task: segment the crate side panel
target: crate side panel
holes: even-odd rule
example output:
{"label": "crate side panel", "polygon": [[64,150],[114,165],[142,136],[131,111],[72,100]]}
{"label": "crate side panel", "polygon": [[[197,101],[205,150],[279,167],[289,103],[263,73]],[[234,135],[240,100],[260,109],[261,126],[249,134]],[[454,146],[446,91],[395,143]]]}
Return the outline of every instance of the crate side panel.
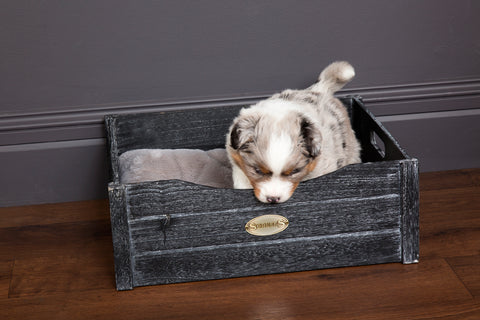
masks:
{"label": "crate side panel", "polygon": [[146,148],[171,149],[178,149],[185,148],[206,150],[215,148],[224,147],[227,132],[233,118],[237,115],[240,107],[232,107],[212,108],[154,113],[142,114],[134,114],[117,116],[115,130],[117,143],[118,155],[129,150]]}
{"label": "crate side panel", "polygon": [[[400,207],[398,173],[398,166],[394,164],[387,165],[354,166],[340,170],[330,175],[306,182],[299,187],[292,198],[285,203],[276,205],[262,204],[255,199],[251,190],[234,190],[205,188],[200,186],[174,181],[140,187],[136,186],[129,194],[130,224],[133,245],[138,253],[166,249],[247,242],[251,236],[244,231],[245,224],[254,217],[267,214],[279,214],[290,220],[290,226],[282,233],[268,237],[280,239],[347,232],[400,228]],[[170,217],[169,226],[165,228],[164,223],[165,214]],[[264,241],[263,237],[255,241]]]}
{"label": "crate side panel", "polygon": [[[275,239],[285,239],[315,235],[330,235],[347,232],[385,230],[384,229],[400,228],[399,195],[387,195],[382,197],[360,198],[351,198],[323,201],[318,201],[314,203],[295,203],[288,206],[283,206],[281,210],[274,210],[236,213],[232,212],[213,212],[207,215],[190,214],[170,216],[170,225],[165,229],[165,220],[161,216],[157,219],[141,220],[130,223],[132,246],[136,252],[144,252],[180,248],[247,242],[252,240],[260,242]],[[245,232],[245,224],[254,217],[263,214],[280,214],[289,220],[289,227],[280,233],[266,237],[257,237]]]}
{"label": "crate side panel", "polygon": [[136,272],[134,282],[135,286],[172,283],[256,275],[310,270],[326,268],[393,262],[400,262],[400,233],[398,229],[379,232],[366,232],[315,237],[280,240],[263,243],[254,242],[236,245],[214,246],[176,250],[171,250],[137,257],[135,265]]}
{"label": "crate side panel", "polygon": [[[372,162],[408,159],[408,156],[396,140],[390,133],[375,117],[364,105],[360,98],[353,98],[353,102],[352,107],[353,111],[351,116],[352,126],[361,145],[361,154],[362,162]],[[383,142],[383,151],[375,142],[374,135]]]}

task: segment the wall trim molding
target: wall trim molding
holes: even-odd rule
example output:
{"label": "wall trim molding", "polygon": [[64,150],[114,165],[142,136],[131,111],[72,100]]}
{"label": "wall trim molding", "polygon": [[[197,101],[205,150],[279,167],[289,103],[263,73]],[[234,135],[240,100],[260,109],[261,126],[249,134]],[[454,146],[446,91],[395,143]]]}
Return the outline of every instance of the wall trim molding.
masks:
{"label": "wall trim molding", "polygon": [[0,146],[0,156],[2,153],[25,152],[32,152],[41,150],[45,151],[50,150],[70,148],[79,148],[95,146],[105,146],[106,142],[105,138],[100,138],[96,139],[73,140],[69,141],[58,141],[50,142],[34,143],[24,144],[10,145]]}
{"label": "wall trim molding", "polygon": [[[455,97],[471,96],[480,94],[480,79],[469,79],[467,80],[443,81],[413,84],[408,84],[392,86],[385,86],[358,88],[351,89],[351,91],[360,92],[365,101],[371,103],[379,103],[403,101],[411,101],[427,99],[439,99]],[[349,92],[350,90],[345,90],[345,92]]]}
{"label": "wall trim molding", "polygon": [[380,116],[376,118],[384,124],[394,121],[408,121],[417,120],[438,119],[442,118],[465,117],[480,117],[480,108],[478,109],[458,110],[452,111],[432,112],[412,114],[407,114],[384,116]]}

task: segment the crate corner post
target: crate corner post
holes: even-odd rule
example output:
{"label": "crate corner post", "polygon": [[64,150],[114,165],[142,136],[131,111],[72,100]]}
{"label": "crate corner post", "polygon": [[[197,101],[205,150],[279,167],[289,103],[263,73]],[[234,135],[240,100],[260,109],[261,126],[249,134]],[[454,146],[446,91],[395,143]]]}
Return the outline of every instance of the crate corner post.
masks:
{"label": "crate corner post", "polygon": [[110,183],[108,187],[108,192],[110,201],[110,210],[112,238],[114,254],[115,276],[117,290],[129,290],[133,289],[133,277],[130,235],[126,202],[126,194],[125,185]]}
{"label": "crate corner post", "polygon": [[400,171],[401,211],[402,241],[402,261],[404,264],[419,263],[419,177],[418,160],[413,158],[400,161]]}

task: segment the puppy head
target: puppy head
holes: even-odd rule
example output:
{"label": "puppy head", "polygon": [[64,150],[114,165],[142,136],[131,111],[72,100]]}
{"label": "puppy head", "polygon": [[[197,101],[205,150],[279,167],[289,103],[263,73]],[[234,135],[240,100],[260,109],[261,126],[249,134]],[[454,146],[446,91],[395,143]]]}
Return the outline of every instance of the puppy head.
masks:
{"label": "puppy head", "polygon": [[227,148],[232,160],[242,171],[253,186],[255,195],[260,202],[271,203],[280,203],[289,199],[301,180],[315,168],[316,160],[320,153],[321,141],[321,135],[317,124],[309,117],[294,110],[283,112],[273,113],[263,110],[245,109],[234,121],[227,139]]}

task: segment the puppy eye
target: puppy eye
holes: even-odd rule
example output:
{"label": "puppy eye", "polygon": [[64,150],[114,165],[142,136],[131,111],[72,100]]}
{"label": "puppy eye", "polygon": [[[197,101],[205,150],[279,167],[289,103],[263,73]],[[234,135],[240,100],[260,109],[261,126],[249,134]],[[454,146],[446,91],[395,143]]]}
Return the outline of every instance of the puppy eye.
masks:
{"label": "puppy eye", "polygon": [[257,167],[252,167],[255,173],[260,176],[270,176],[271,174],[272,173],[268,171],[266,172],[263,170]]}
{"label": "puppy eye", "polygon": [[294,169],[289,172],[286,172],[282,174],[285,176],[291,176],[296,174],[302,171],[304,169],[302,168],[296,168]]}
{"label": "puppy eye", "polygon": [[254,170],[256,174],[263,175],[264,174],[261,169],[260,169],[256,167],[254,167]]}
{"label": "puppy eye", "polygon": [[301,169],[303,168],[296,168],[289,174],[292,175],[298,173],[303,170]]}

